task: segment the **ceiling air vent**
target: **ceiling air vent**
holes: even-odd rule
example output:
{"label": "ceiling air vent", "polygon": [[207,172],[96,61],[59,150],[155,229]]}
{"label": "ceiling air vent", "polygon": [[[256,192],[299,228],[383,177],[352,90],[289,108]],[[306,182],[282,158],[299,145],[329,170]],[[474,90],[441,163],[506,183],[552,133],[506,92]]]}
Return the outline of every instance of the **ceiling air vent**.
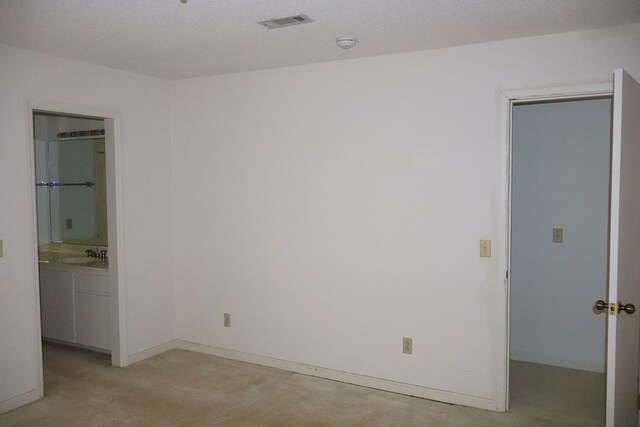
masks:
{"label": "ceiling air vent", "polygon": [[262,25],[268,29],[273,29],[302,24],[314,22],[315,21],[308,16],[303,14],[297,14],[299,15],[270,19],[272,20],[261,21],[257,23]]}

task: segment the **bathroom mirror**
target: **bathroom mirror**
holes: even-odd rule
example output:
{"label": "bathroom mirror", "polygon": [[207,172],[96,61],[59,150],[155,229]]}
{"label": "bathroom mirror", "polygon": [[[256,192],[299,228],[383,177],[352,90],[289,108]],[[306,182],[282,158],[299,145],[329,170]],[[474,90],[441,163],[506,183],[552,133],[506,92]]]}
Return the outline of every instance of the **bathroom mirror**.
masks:
{"label": "bathroom mirror", "polygon": [[61,243],[97,246],[107,246],[106,172],[105,165],[105,147],[104,138],[87,135],[58,138],[68,134],[58,132],[63,124],[74,126],[94,127],[103,125],[95,120],[69,119],[62,117],[34,115],[36,166],[36,193],[38,216],[39,243]]}

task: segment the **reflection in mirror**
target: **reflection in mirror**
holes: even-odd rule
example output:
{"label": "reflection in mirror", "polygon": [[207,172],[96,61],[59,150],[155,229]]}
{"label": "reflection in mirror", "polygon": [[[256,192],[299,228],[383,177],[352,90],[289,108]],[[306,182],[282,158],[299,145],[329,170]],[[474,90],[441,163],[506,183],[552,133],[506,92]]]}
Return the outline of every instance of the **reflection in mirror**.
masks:
{"label": "reflection in mirror", "polygon": [[36,171],[39,243],[65,243],[98,246],[107,246],[106,172],[105,163],[105,146],[103,137],[89,136],[58,138],[62,131],[77,131],[101,129],[105,126],[102,120],[95,120],[34,114]]}

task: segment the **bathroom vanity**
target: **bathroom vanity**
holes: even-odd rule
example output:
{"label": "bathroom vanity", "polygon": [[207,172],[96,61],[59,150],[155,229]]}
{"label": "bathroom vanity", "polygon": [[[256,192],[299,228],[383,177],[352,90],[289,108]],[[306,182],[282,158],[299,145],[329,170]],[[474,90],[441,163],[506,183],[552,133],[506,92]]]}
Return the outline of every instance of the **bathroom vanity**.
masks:
{"label": "bathroom vanity", "polygon": [[90,259],[84,262],[82,257],[64,257],[52,260],[41,260],[39,264],[42,337],[46,339],[83,346],[106,352],[110,352],[110,316],[109,273],[107,263]]}

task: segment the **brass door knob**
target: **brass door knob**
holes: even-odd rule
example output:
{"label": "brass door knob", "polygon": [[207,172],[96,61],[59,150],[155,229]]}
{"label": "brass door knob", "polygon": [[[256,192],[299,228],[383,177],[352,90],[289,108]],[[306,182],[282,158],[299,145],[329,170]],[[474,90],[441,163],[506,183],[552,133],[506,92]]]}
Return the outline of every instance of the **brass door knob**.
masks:
{"label": "brass door knob", "polygon": [[627,313],[628,314],[633,314],[636,310],[635,306],[634,305],[630,303],[626,304],[621,304],[623,303],[619,302],[618,307],[618,312],[622,312],[623,311]]}
{"label": "brass door knob", "polygon": [[599,300],[595,302],[594,309],[597,311],[603,311],[607,309],[607,303],[602,300]]}

